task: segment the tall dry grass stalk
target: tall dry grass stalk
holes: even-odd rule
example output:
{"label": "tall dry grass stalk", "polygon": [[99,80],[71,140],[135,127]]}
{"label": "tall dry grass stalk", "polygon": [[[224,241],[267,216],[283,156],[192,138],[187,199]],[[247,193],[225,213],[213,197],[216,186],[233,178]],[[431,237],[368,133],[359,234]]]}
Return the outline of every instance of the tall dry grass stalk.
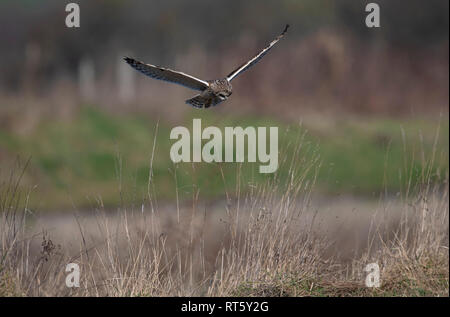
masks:
{"label": "tall dry grass stalk", "polygon": [[[115,211],[106,211],[99,199],[97,208],[88,214],[76,212],[42,231],[35,224],[39,218],[27,210],[26,197],[17,191],[20,176],[12,175],[9,182],[1,185],[0,197],[1,219],[0,295],[5,296],[271,296],[335,295],[340,296],[383,295],[448,295],[448,172],[437,182],[431,170],[426,171],[420,184],[408,184],[404,194],[396,197],[403,212],[399,213],[391,205],[392,201],[381,199],[368,228],[358,237],[361,241],[350,259],[341,255],[351,245],[345,240],[340,240],[334,216],[328,216],[311,204],[317,172],[320,167],[319,151],[304,142],[304,135],[300,135],[295,144],[286,144],[281,153],[288,147],[293,148],[292,157],[281,156],[280,164],[288,167],[289,182],[282,182],[277,172],[263,184],[240,178],[242,166],[237,166],[236,175],[238,182],[233,192],[225,190],[226,200],[209,207],[200,201],[198,187],[193,183],[192,205],[181,202],[167,206],[157,202],[150,168],[147,200],[138,207],[121,206]],[[364,287],[364,266],[372,261],[380,264],[382,285],[378,290]],[[68,288],[65,283],[66,275],[65,268],[68,263],[77,263],[81,269],[80,288]],[[119,156],[117,170],[120,183],[121,160]],[[218,173],[223,173],[221,165],[217,165]],[[172,174],[176,178],[176,165]],[[308,151],[314,155],[304,155]],[[152,154],[155,148],[155,136]]]}

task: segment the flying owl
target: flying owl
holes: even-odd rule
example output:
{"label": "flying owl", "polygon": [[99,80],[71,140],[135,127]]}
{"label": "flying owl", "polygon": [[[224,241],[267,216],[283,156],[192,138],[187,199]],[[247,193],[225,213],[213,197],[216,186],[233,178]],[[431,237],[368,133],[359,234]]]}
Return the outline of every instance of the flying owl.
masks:
{"label": "flying owl", "polygon": [[251,59],[241,65],[224,78],[213,80],[203,80],[187,74],[158,66],[143,63],[132,58],[124,57],[124,60],[132,67],[146,75],[153,78],[178,84],[201,92],[199,94],[190,99],[185,102],[197,108],[208,108],[211,106],[215,106],[229,98],[232,93],[231,81],[254,65],[266,55],[269,51],[277,42],[283,38],[290,25],[286,25],[282,33],[273,40],[270,44]]}

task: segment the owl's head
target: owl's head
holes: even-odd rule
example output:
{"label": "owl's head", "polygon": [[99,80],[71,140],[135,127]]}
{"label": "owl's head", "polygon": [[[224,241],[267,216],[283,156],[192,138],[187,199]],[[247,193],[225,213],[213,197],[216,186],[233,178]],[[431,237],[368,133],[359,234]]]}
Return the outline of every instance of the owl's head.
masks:
{"label": "owl's head", "polygon": [[217,80],[217,90],[216,95],[221,99],[219,100],[223,101],[229,98],[230,95],[231,97],[232,91],[232,87],[228,80],[226,79],[220,79],[222,80]]}

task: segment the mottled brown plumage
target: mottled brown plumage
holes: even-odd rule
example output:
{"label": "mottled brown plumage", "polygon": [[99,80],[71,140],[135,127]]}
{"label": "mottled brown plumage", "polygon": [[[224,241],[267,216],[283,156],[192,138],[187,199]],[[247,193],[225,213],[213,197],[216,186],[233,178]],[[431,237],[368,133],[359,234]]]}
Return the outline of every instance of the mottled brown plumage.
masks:
{"label": "mottled brown plumage", "polygon": [[232,87],[230,82],[225,78],[224,79],[220,79],[209,82],[209,87],[201,93],[186,101],[186,103],[190,104],[195,107],[200,108],[207,108],[211,106],[214,106],[226,100],[232,93]]}

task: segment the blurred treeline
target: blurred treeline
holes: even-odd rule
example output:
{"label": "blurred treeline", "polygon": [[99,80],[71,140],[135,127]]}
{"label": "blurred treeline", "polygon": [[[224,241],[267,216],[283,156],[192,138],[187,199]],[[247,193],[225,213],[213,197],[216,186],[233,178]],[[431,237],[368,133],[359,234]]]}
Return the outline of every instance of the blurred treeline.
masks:
{"label": "blurred treeline", "polygon": [[[283,114],[288,118],[303,111],[344,111],[398,115],[448,111],[448,54],[449,2],[445,0],[415,1],[388,0],[375,2],[381,7],[381,28],[370,29],[365,26],[365,5],[371,1],[339,0],[209,1],[205,0],[137,1],[114,0],[76,1],[81,7],[81,28],[71,30],[65,26],[65,5],[71,1],[49,0],[44,1],[4,0],[0,2],[0,93],[4,100],[21,97],[32,99],[34,105],[41,99],[45,105],[54,104],[63,109],[85,102],[128,110],[143,110],[173,114],[173,109],[163,110],[167,104],[181,103],[193,94],[182,89],[152,81],[121,67],[121,56],[127,54],[150,63],[172,67],[206,79],[211,79],[223,76],[263,47],[289,23],[292,27],[289,36],[262,63],[234,82],[236,94],[228,104],[232,109],[254,112]],[[175,107],[183,112],[187,107]]]}

